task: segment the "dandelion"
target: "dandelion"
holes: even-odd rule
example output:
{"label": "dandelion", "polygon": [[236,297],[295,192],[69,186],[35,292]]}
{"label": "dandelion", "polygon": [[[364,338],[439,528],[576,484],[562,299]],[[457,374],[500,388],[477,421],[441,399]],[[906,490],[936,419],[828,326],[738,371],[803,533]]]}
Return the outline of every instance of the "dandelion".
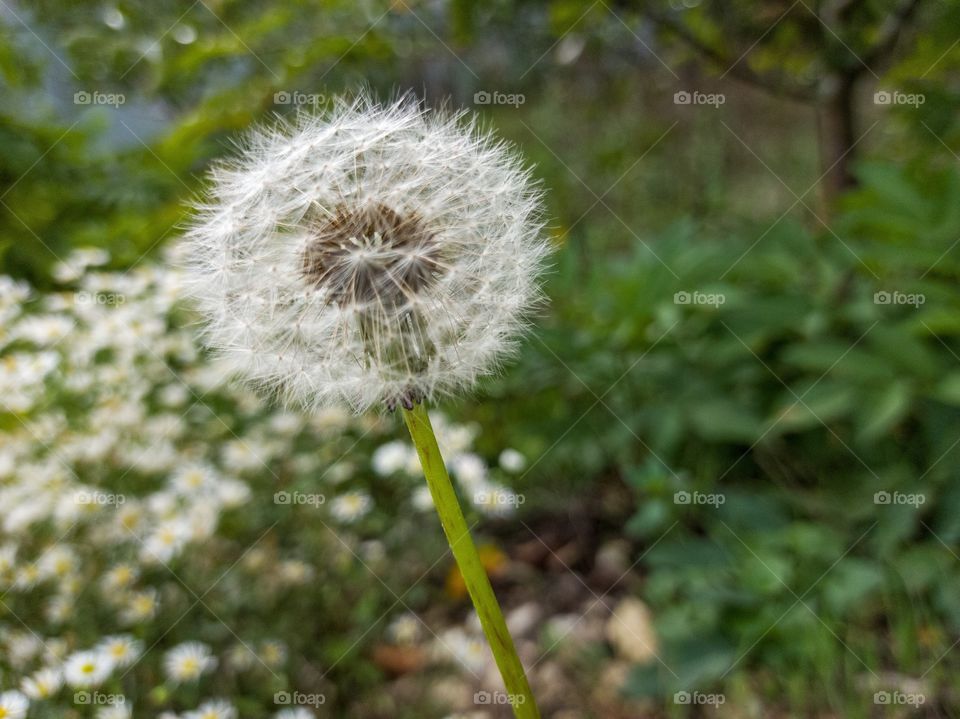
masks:
{"label": "dandelion", "polygon": [[200,642],[192,641],[177,645],[167,653],[164,659],[164,666],[167,677],[176,682],[187,682],[196,680],[202,675],[211,671],[217,666],[217,659],[211,655],[210,647]]}
{"label": "dandelion", "polygon": [[100,651],[93,650],[75,653],[69,656],[65,662],[63,670],[65,682],[71,687],[84,688],[98,686],[105,681],[114,669],[114,665],[110,657]]}
{"label": "dandelion", "polygon": [[0,694],[0,719],[25,719],[29,705],[29,701],[26,696],[20,692],[15,690],[10,690]]}
{"label": "dandelion", "polygon": [[384,106],[362,99],[340,103],[328,117],[302,117],[297,125],[255,130],[247,140],[245,155],[215,169],[213,189],[187,236],[188,289],[206,317],[206,342],[230,362],[232,369],[296,404],[316,409],[342,401],[359,411],[378,405],[404,405],[471,386],[480,375],[490,373],[510,349],[539,293],[536,277],[548,251],[539,217],[539,197],[526,170],[509,147],[491,138],[462,114],[427,113],[408,99]]}
{"label": "dandelion", "polygon": [[[205,340],[231,371],[292,404],[317,411],[342,402],[359,413],[374,407],[402,408],[434,503],[509,692],[524,699],[513,706],[518,717],[539,718],[527,680],[453,489],[424,402],[472,387],[479,377],[492,373],[511,350],[540,296],[537,278],[550,248],[543,236],[539,193],[517,155],[463,114],[429,113],[408,97],[384,106],[363,97],[337,103],[330,113],[251,132],[241,157],[221,164],[212,174],[213,186],[186,238],[187,285],[205,319]],[[337,496],[330,509],[341,522],[354,522],[368,511],[372,501],[364,492]],[[457,464],[457,478],[470,488],[483,485],[487,468],[478,457],[464,455]],[[375,458],[375,471],[383,476],[399,469],[400,453],[391,447]]]}

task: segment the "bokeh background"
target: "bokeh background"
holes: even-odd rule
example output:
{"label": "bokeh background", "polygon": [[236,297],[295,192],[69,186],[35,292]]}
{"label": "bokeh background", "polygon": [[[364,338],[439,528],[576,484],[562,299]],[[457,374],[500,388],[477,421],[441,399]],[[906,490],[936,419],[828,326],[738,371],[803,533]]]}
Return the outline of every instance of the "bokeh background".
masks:
{"label": "bokeh background", "polygon": [[323,111],[335,96],[365,88],[385,99],[410,90],[430,106],[466,107],[525,154],[544,186],[557,254],[545,287],[550,300],[516,362],[470,398],[438,407],[445,446],[496,587],[548,718],[960,716],[960,494],[956,448],[960,441],[960,122],[960,5],[949,0],[594,1],[483,0],[275,2],[232,0],[85,2],[0,0],[0,273],[0,531],[0,717],[201,717],[502,717],[510,714],[396,418],[301,415],[266,405],[226,379],[193,340],[195,318],[177,301],[176,238],[208,166],[250,125],[269,116]]}

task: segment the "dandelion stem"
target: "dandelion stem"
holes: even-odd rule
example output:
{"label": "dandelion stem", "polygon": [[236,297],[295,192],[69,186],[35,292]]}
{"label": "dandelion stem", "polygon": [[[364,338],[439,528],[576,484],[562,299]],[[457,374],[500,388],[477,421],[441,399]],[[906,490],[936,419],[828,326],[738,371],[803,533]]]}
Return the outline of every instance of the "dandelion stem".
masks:
{"label": "dandelion stem", "polygon": [[489,580],[471,536],[437,443],[424,403],[416,403],[412,409],[402,409],[404,419],[414,443],[435,505],[452,552],[463,577],[507,690],[509,702],[517,719],[536,719],[540,718],[528,681]]}

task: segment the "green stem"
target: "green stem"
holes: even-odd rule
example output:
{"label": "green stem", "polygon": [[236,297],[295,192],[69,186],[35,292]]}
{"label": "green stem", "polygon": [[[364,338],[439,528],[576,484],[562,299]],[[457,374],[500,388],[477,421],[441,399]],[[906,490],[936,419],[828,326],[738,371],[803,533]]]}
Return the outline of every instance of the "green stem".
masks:
{"label": "green stem", "polygon": [[508,630],[502,613],[470,533],[442,457],[424,403],[417,403],[412,410],[402,409],[404,419],[414,443],[435,505],[452,552],[462,575],[501,674],[515,715],[519,719],[541,719],[523,668]]}

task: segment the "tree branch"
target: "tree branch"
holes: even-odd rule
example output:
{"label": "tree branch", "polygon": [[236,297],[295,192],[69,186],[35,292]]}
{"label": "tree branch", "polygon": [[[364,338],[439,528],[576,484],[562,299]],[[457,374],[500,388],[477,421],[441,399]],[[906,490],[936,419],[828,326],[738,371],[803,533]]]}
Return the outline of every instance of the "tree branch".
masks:
{"label": "tree branch", "polygon": [[754,72],[746,63],[749,51],[743,56],[731,57],[719,49],[708,44],[698,37],[686,26],[672,18],[647,7],[640,10],[648,20],[674,34],[696,51],[721,67],[724,72],[750,84],[757,86],[769,92],[782,95],[806,103],[816,100],[816,94],[812,86],[801,84],[789,84],[779,78]]}

